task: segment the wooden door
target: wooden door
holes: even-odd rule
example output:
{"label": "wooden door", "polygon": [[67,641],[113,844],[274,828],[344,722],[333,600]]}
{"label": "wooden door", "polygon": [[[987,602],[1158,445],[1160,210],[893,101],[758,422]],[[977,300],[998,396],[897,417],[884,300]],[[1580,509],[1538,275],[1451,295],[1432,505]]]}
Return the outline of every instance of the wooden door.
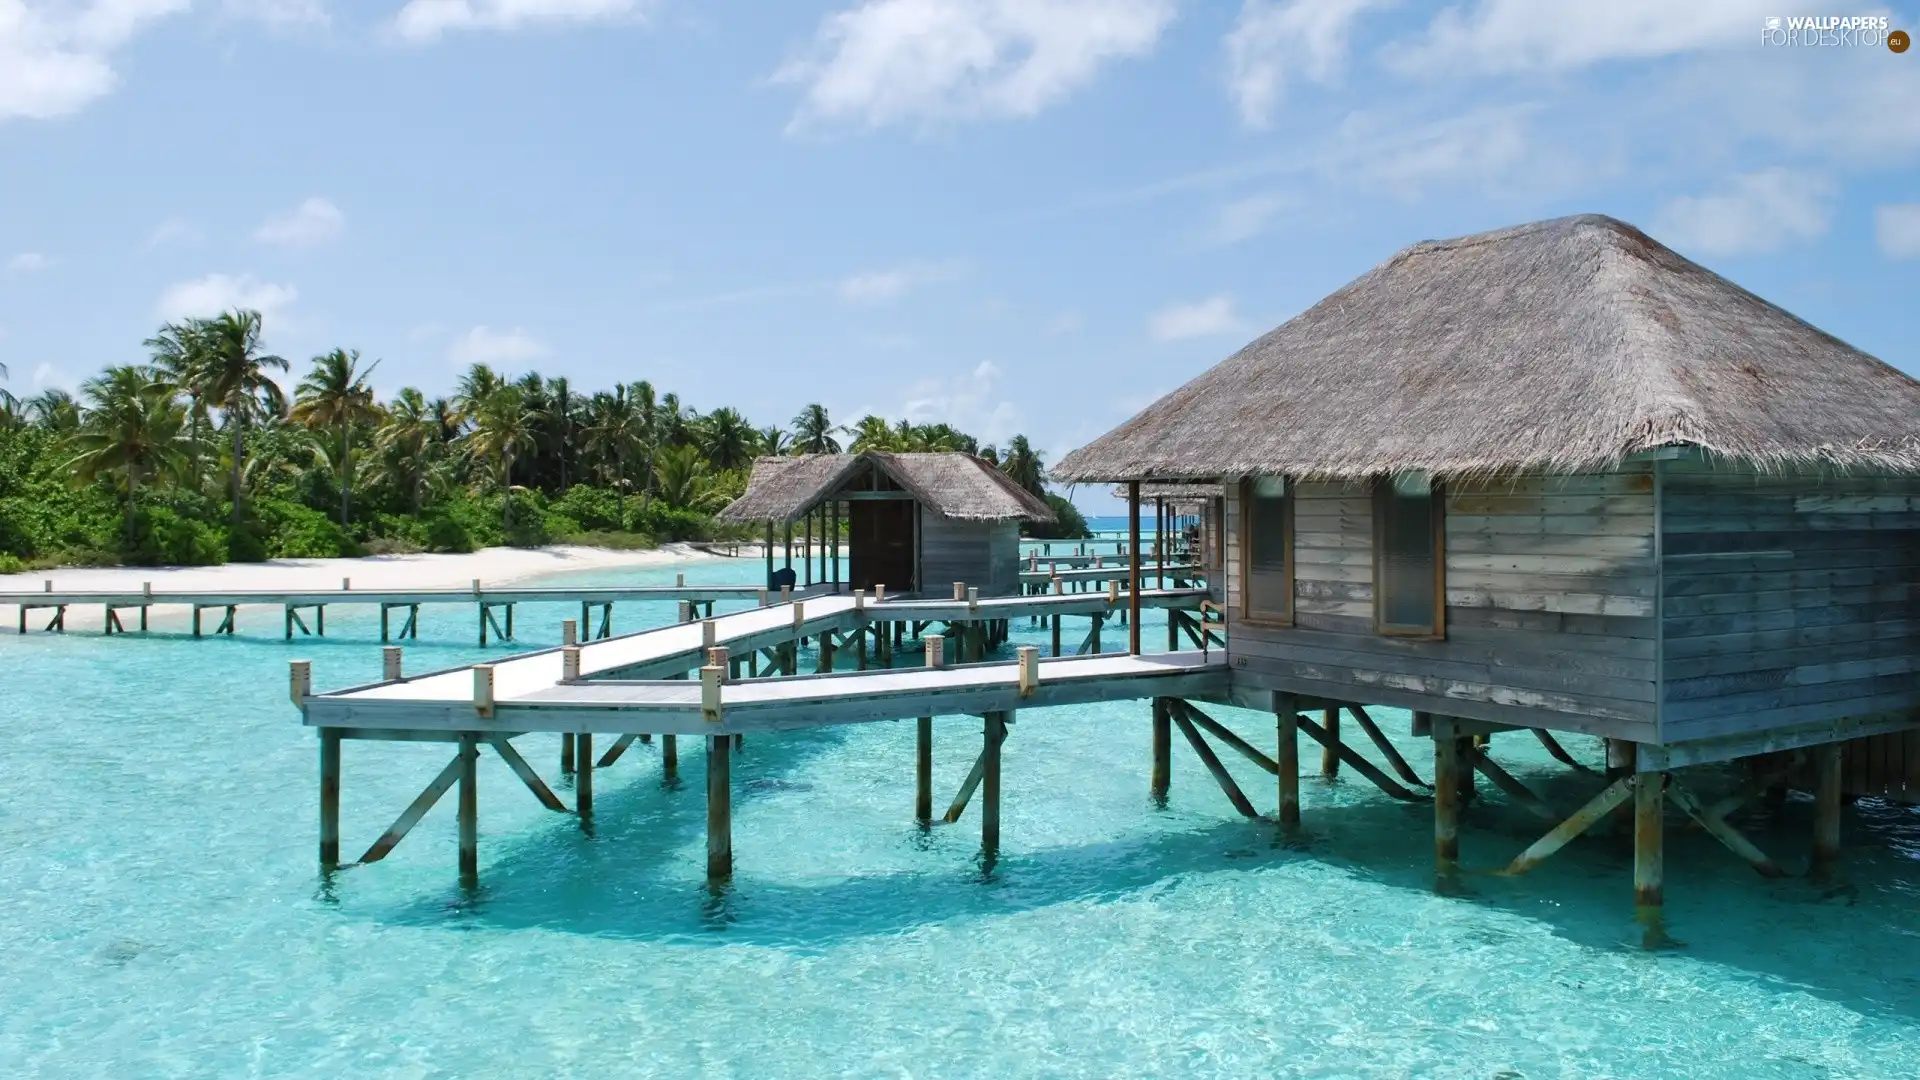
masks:
{"label": "wooden door", "polygon": [[906,499],[849,501],[849,577],[852,588],[872,591],[881,583],[896,594],[912,591],[915,585],[914,531],[917,503]]}

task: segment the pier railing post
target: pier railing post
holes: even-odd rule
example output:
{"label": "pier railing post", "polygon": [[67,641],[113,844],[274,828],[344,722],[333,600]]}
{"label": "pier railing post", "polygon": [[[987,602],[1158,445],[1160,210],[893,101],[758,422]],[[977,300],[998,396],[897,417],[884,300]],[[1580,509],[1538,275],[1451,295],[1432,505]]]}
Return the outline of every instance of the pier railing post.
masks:
{"label": "pier railing post", "polygon": [[382,652],[383,658],[383,680],[390,682],[402,681],[403,650],[400,646],[383,646]]}

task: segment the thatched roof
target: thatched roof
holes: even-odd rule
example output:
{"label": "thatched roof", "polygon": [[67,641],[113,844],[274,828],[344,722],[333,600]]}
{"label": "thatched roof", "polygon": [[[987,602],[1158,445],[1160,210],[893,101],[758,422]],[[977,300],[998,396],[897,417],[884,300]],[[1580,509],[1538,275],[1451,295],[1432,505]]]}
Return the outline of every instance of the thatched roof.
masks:
{"label": "thatched roof", "polygon": [[[1218,484],[1148,482],[1142,483],[1140,494],[1143,505],[1155,499],[1163,499],[1172,504],[1186,505],[1206,502],[1223,496],[1223,486]],[[1123,501],[1129,498],[1129,488],[1123,484],[1112,489],[1112,496]]]}
{"label": "thatched roof", "polygon": [[1601,215],[1562,218],[1408,248],[1059,462],[1051,475],[1066,482],[1218,478],[1260,473],[1336,480],[1418,470],[1444,475],[1606,470],[1633,453],[1684,445],[1765,468],[1807,465],[1910,471],[1920,469],[1920,383],[1660,245],[1632,226]]}
{"label": "thatched roof", "polygon": [[1016,485],[1005,473],[984,460],[965,453],[899,453],[867,452],[857,454],[770,456],[755,460],[746,491],[717,515],[722,521],[790,523],[871,468],[914,496],[926,510],[950,520],[1052,522],[1055,516],[1045,502]]}

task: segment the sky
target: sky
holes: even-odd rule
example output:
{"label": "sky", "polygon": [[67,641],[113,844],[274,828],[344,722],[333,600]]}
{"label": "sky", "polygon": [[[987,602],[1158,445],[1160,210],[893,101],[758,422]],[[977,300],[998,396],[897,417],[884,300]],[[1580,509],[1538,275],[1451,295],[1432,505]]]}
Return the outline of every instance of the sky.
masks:
{"label": "sky", "polygon": [[[1764,45],[1764,19],[1797,15],[1886,16],[1890,28],[1920,32],[1920,6],[1797,12],[1772,0],[1469,0],[1454,4],[1345,0],[0,0],[0,360],[20,397],[145,357],[140,343],[165,320],[245,305],[264,312],[268,346],[295,363],[340,345],[381,361],[371,380],[384,397],[406,384],[440,395],[470,362],[568,377],[578,389],[644,378],[702,411],[730,404],[764,427],[817,400],[845,423],[866,412],[953,424],[995,443],[1024,432],[1052,462],[1410,244],[1570,213],[1609,213],[1902,370],[1920,373],[1920,48]],[[1119,504],[1083,488],[1074,499],[1098,514]]]}

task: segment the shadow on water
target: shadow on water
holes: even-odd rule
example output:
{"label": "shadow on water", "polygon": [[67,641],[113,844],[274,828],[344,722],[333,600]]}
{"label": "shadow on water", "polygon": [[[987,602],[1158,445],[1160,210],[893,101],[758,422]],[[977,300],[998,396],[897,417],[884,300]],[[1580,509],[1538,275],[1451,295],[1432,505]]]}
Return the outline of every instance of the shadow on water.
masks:
{"label": "shadow on water", "polygon": [[[1095,904],[1171,896],[1217,873],[1268,873],[1306,859],[1355,879],[1430,898],[1435,892],[1429,807],[1387,801],[1351,779],[1330,790],[1310,781],[1306,828],[1283,839],[1269,822],[1196,822],[1155,816],[1150,830],[1097,843],[1006,853],[984,874],[978,858],[977,809],[955,826],[921,830],[904,820],[893,843],[929,868],[799,880],[766,877],[742,861],[731,884],[711,887],[703,881],[705,807],[700,795],[702,756],[695,745],[682,751],[688,793],[671,798],[651,779],[603,794],[593,842],[557,821],[536,836],[506,842],[485,869],[486,892],[454,905],[464,918],[499,928],[530,928],[669,943],[752,944],[811,952],[864,937],[909,933],[969,918],[1002,916],[1064,904]],[[1684,944],[1668,955],[1715,965],[1864,1012],[1920,1017],[1920,809],[1864,802],[1849,813],[1846,884],[1825,887],[1798,876],[1772,882],[1753,873],[1709,837],[1670,814],[1666,853],[1669,924]],[[1547,827],[1483,787],[1483,798],[1468,809],[1461,840],[1469,869],[1439,890],[1450,899],[1529,920],[1586,949],[1640,951],[1631,913],[1631,840],[1604,824],[1523,878],[1504,878],[1491,873]],[[754,739],[735,766],[736,804],[748,818],[755,798],[809,785],[800,770],[843,739],[837,729]],[[1739,819],[1748,835],[1795,873],[1805,865],[1811,814],[1804,800],[1776,812],[1754,811]],[[1593,794],[1598,780],[1561,771],[1527,776],[1551,803],[1569,810]],[[450,909],[441,897],[385,911],[380,918],[415,924],[444,924]],[[1483,945],[1509,935],[1495,919],[1469,934]],[[1176,783],[1202,783],[1191,766]]]}

